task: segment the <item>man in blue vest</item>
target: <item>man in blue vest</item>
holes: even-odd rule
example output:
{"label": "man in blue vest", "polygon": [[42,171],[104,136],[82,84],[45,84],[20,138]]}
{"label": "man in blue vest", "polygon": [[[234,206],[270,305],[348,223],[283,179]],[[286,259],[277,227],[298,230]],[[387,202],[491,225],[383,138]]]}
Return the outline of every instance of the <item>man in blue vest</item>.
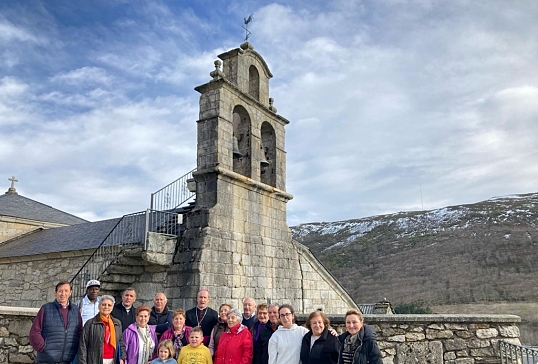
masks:
{"label": "man in blue vest", "polygon": [[35,361],[39,364],[70,364],[73,360],[78,350],[80,336],[82,329],[82,319],[77,305],[70,303],[69,299],[72,293],[70,282],[61,282],[56,285],[55,292],[55,300],[43,305],[38,312],[33,322],[29,335],[29,342],[37,353]]}

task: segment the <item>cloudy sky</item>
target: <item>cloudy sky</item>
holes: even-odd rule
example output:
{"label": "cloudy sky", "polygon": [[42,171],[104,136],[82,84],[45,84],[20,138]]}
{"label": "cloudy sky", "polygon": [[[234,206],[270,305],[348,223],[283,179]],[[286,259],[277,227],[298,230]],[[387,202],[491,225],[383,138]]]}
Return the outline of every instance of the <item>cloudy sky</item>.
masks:
{"label": "cloudy sky", "polygon": [[480,201],[495,196],[538,191],[538,2],[534,0],[501,1],[357,0],[307,0],[270,1],[254,0],[129,1],[25,1],[5,0],[0,2],[0,185],[7,191],[12,174],[20,181],[15,185],[19,194],[93,221],[143,210],[149,206],[150,194],[194,168],[199,94],[192,88],[209,81],[216,55],[239,46],[244,39],[243,19],[254,12],[249,41],[267,62],[273,74],[270,93],[280,114],[291,121],[287,129],[287,191],[295,196],[288,204],[288,224],[343,220],[399,211],[419,210]]}

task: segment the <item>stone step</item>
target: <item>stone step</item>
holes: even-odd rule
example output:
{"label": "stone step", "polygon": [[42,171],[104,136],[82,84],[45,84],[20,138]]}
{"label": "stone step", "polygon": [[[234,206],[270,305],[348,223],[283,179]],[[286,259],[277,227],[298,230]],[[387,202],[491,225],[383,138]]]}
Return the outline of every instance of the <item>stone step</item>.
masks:
{"label": "stone step", "polygon": [[101,283],[130,283],[135,281],[138,275],[134,274],[133,275],[123,274],[103,274],[100,279]]}
{"label": "stone step", "polygon": [[143,248],[141,247],[136,247],[132,248],[126,249],[123,251],[123,257],[134,257],[132,258],[140,257],[143,251]]}
{"label": "stone step", "polygon": [[121,274],[136,275],[141,274],[145,271],[144,270],[141,265],[129,265],[123,264],[122,265],[123,261],[122,259],[122,263],[118,264],[118,263],[110,265],[106,270],[107,274]]}
{"label": "stone step", "polygon": [[114,265],[136,266],[144,266],[149,264],[147,262],[143,260],[141,256],[135,257],[125,257],[125,256],[120,258],[118,262],[114,263]]}

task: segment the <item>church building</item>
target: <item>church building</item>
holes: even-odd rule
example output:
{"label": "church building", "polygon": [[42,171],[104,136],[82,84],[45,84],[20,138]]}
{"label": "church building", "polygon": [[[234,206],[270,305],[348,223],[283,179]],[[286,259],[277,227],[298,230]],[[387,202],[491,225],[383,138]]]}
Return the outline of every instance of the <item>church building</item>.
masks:
{"label": "church building", "polygon": [[292,303],[298,313],[308,313],[318,308],[336,315],[358,306],[345,290],[306,247],[294,241],[286,221],[286,204],[294,197],[286,191],[286,167],[285,128],[289,121],[278,114],[270,94],[269,81],[272,75],[266,63],[249,42],[245,42],[240,47],[218,55],[208,82],[194,88],[200,95],[200,106],[197,124],[197,153],[196,168],[165,188],[180,188],[187,193],[189,204],[183,198],[170,202],[170,193],[166,193],[167,203],[163,204],[163,193],[152,194],[152,205],[148,210],[109,220],[89,222],[18,195],[13,184],[6,194],[0,197],[0,278],[4,284],[0,290],[0,305],[15,305],[37,307],[54,297],[54,284],[61,280],[73,281],[75,296],[83,294],[84,282],[89,279],[100,279],[103,291],[118,296],[123,289],[131,286],[137,290],[139,302],[150,302],[156,292],[165,292],[171,307],[191,308],[199,289],[207,288],[211,296],[210,306],[217,307],[220,303],[229,302],[238,307],[244,297],[252,297],[258,302]]}

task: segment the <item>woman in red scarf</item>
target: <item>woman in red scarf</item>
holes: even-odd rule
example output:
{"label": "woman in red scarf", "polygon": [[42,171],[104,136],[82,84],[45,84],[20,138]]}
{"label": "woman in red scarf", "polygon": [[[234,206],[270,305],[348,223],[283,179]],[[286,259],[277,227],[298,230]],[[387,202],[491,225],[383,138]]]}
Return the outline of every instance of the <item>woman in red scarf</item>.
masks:
{"label": "woman in red scarf", "polygon": [[123,359],[125,359],[125,349],[122,337],[122,330],[120,321],[114,318],[110,315],[114,306],[115,301],[112,296],[105,295],[101,297],[99,305],[99,312],[96,316],[85,323],[80,342],[78,357],[79,364],[123,364]]}

